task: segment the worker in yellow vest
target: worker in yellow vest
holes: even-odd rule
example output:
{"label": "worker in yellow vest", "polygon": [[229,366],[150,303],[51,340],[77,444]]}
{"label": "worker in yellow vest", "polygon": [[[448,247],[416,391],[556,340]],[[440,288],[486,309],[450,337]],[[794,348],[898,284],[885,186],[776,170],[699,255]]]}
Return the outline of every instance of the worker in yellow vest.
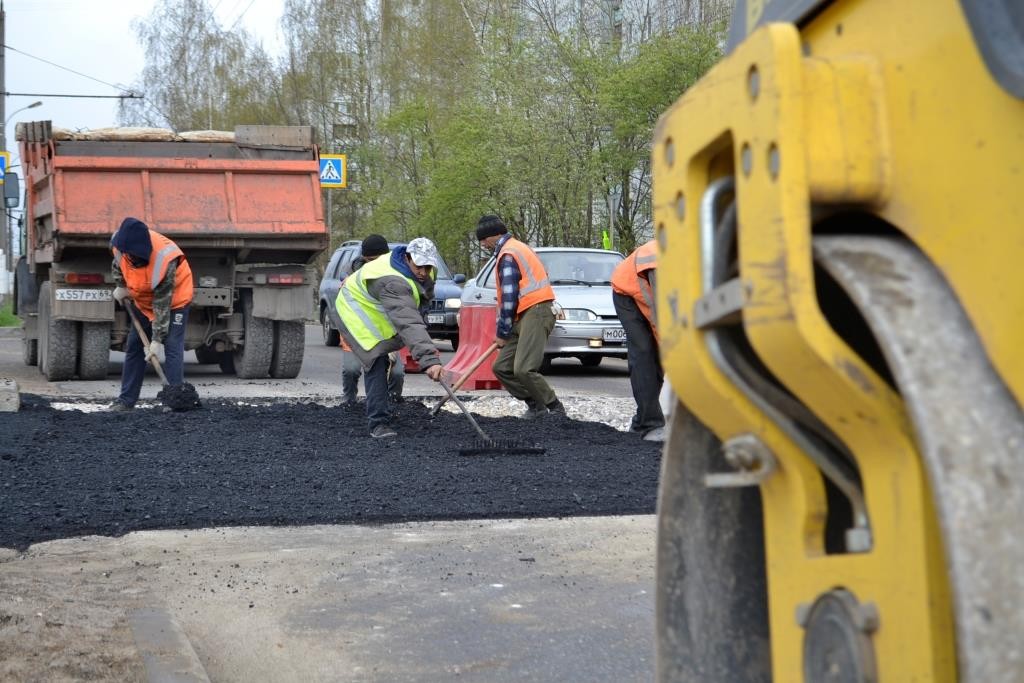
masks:
{"label": "worker in yellow vest", "polygon": [[528,407],[523,417],[530,419],[546,415],[550,412],[565,414],[565,409],[540,371],[548,338],[554,327],[556,317],[552,308],[555,298],[546,270],[534,251],[527,245],[513,237],[499,216],[491,214],[480,217],[476,229],[476,237],[482,247],[495,253],[497,260],[495,269],[498,294],[498,305],[495,342],[500,349],[492,368],[494,374],[513,397],[524,401]]}
{"label": "worker in yellow vest", "polygon": [[169,385],[181,385],[184,381],[183,359],[188,312],[193,298],[193,277],[189,264],[182,251],[172,240],[151,229],[140,220],[130,217],[124,219],[110,241],[113,255],[112,272],[116,285],[113,296],[124,307],[132,307],[144,330],[151,340],[148,347],[144,348],[135,328],[131,325],[125,348],[121,392],[112,409],[117,411],[132,410],[139,397],[147,362],[163,353],[166,358],[164,369]]}
{"label": "worker in yellow vest", "polygon": [[644,440],[665,441],[665,419],[659,400],[663,382],[663,371],[660,361],[656,322],[654,293],[656,280],[657,243],[653,240],[637,248],[614,269],[611,278],[613,303],[627,339],[627,358],[632,392],[638,409],[632,419],[630,429],[643,435]]}
{"label": "worker in yellow vest", "polygon": [[388,355],[405,346],[426,375],[435,381],[441,379],[443,370],[439,353],[428,333],[422,307],[429,306],[440,257],[435,245],[429,239],[420,237],[391,251],[390,256],[374,259],[346,278],[336,299],[336,306],[342,326],[341,334],[363,366],[366,395],[366,410],[370,435],[375,438],[391,438],[398,435],[391,423],[392,416],[387,383]]}

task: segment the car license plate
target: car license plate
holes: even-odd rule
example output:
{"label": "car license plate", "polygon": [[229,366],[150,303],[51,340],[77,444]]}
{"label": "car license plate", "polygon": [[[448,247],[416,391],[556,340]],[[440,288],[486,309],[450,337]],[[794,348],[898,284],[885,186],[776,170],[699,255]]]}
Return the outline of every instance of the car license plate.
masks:
{"label": "car license plate", "polygon": [[603,330],[603,340],[611,342],[626,342],[626,336],[623,328],[619,328],[608,328]]}
{"label": "car license plate", "polygon": [[81,289],[59,288],[55,290],[55,299],[61,301],[97,301],[104,302],[112,300],[112,291],[108,289]]}
{"label": "car license plate", "polygon": [[427,324],[444,324],[444,314],[427,314]]}

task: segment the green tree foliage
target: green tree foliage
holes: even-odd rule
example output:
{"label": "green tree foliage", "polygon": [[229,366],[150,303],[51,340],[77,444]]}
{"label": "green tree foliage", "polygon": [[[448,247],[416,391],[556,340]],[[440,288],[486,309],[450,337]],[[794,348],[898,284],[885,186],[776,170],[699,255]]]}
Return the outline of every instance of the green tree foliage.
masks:
{"label": "green tree foliage", "polygon": [[617,248],[626,251],[650,236],[650,142],[657,117],[719,58],[728,3],[723,0],[683,0],[626,5],[617,0],[286,0],[281,25],[286,48],[274,61],[241,30],[216,24],[207,0],[159,0],[150,16],[136,27],[148,56],[139,89],[146,93],[145,106],[123,110],[123,123],[167,126],[180,130],[213,127],[228,130],[241,123],[314,125],[323,151],[348,153],[350,189],[332,191],[334,242],[376,232],[403,241],[422,234],[434,239],[456,270],[470,272],[481,255],[470,235],[481,213],[499,212],[517,235],[538,245],[598,246],[611,217]]}

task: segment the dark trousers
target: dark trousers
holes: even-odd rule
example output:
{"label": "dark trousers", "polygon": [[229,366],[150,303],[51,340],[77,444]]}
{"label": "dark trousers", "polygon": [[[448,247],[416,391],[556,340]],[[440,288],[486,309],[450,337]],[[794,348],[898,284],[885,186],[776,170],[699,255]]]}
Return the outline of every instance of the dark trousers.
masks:
{"label": "dark trousers", "polygon": [[637,411],[632,420],[630,430],[644,433],[665,425],[665,419],[658,400],[663,382],[663,374],[657,341],[646,318],[632,298],[618,293],[613,293],[613,304],[627,338],[627,358],[632,392],[637,405]]}
{"label": "dark trousers", "polygon": [[[145,350],[134,326],[131,325],[126,345],[122,376],[121,392],[118,400],[127,405],[134,406],[139,397],[146,369]],[[189,309],[187,305],[181,308],[171,310],[170,317],[170,324],[167,337],[164,341],[165,360],[163,368],[170,385],[181,385],[184,381],[184,371],[183,364],[185,333]],[[133,313],[140,323],[148,337],[152,337],[152,324],[137,308],[133,308]]]}
{"label": "dark trousers", "polygon": [[390,417],[390,409],[388,391],[388,355],[384,354],[375,358],[371,366],[365,370],[364,379],[366,394],[366,411],[368,422],[368,429],[372,431],[376,426],[389,423]]}

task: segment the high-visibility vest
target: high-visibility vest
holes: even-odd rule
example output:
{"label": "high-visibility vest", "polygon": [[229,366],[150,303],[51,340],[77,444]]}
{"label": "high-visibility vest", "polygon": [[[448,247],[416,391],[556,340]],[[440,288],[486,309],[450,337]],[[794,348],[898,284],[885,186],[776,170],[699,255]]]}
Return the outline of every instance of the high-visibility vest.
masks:
{"label": "high-visibility vest", "polygon": [[336,308],[343,324],[362,349],[369,351],[377,344],[396,335],[396,329],[386,314],[382,303],[368,292],[368,282],[387,276],[400,276],[409,283],[416,306],[420,304],[420,291],[416,281],[400,272],[391,265],[390,258],[378,258],[371,261],[345,279],[336,298]]}
{"label": "high-visibility vest", "polygon": [[498,292],[501,293],[501,279],[500,258],[506,255],[511,255],[515,260],[520,271],[519,290],[519,299],[516,313],[517,317],[530,307],[542,302],[555,300],[554,292],[550,285],[546,271],[538,256],[524,243],[514,238],[509,238],[500,249],[499,263],[496,267],[496,277]]}
{"label": "high-visibility vest", "polygon": [[614,292],[633,298],[636,302],[638,307],[648,321],[656,336],[655,302],[653,290],[648,280],[642,274],[657,267],[657,244],[655,240],[651,240],[636,249],[614,269],[611,278],[611,285]]}
{"label": "high-visibility vest", "polygon": [[137,308],[151,321],[156,318],[152,307],[154,289],[165,277],[169,264],[176,258],[180,259],[175,271],[175,279],[171,305],[171,309],[178,309],[190,304],[193,298],[193,278],[191,269],[181,249],[171,239],[149,229],[152,250],[148,264],[136,268],[117,248],[112,248],[115,257],[119,257],[119,266],[127,288]]}

